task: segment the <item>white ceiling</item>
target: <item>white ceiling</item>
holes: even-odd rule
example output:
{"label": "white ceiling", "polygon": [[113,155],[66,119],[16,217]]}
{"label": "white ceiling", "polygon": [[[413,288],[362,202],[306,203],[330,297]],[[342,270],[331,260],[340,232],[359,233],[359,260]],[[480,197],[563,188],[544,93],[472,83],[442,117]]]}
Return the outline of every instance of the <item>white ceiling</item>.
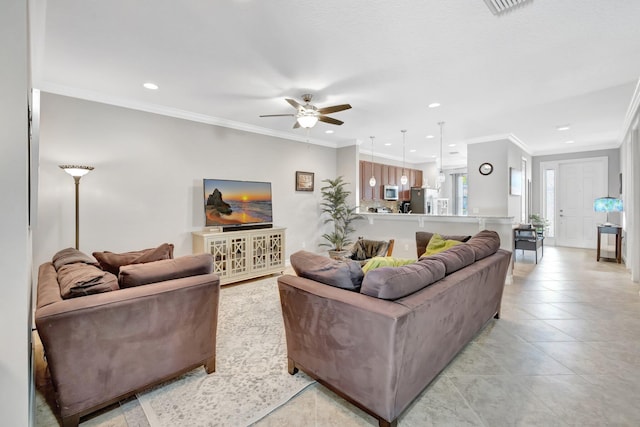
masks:
{"label": "white ceiling", "polygon": [[[640,74],[640,0],[535,0],[500,16],[493,15],[483,0],[321,0],[237,0],[233,1],[173,0],[33,0],[31,21],[34,87],[48,91],[337,147],[362,142],[362,152],[370,153],[370,135],[375,136],[375,154],[402,160],[402,129],[406,129],[407,162],[428,162],[439,150],[439,121],[444,121],[444,151],[460,151],[457,155],[445,154],[444,165],[464,164],[466,144],[495,136],[513,135],[531,155],[536,155],[617,147],[627,109]],[[292,129],[293,117],[258,118],[260,114],[294,113],[284,97],[300,98],[303,93],[312,93],[318,107],[350,102],[352,109],[330,115],[345,122],[341,127],[322,123],[310,130]],[[161,87],[153,92],[141,86],[149,80]],[[570,124],[572,129],[560,133],[555,126]],[[442,103],[440,108],[427,108],[432,101]]]}

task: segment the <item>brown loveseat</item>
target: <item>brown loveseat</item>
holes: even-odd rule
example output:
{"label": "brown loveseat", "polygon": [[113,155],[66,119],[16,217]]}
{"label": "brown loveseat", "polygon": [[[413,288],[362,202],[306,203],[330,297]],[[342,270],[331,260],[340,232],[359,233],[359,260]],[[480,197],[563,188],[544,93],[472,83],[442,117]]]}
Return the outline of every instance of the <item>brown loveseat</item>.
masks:
{"label": "brown loveseat", "polygon": [[39,272],[35,323],[42,342],[62,420],[64,426],[77,426],[81,416],[108,405],[151,385],[163,381],[201,365],[210,373],[215,370],[216,334],[220,285],[218,275],[212,274],[213,262],[211,255],[203,254],[120,267],[120,282],[129,287],[111,291],[66,299],[62,299],[58,277],[59,273],[51,262],[40,265]]}
{"label": "brown loveseat", "polygon": [[402,267],[385,267],[369,271],[363,279],[349,262],[334,261],[320,255],[303,252],[292,254],[291,262],[298,276],[284,275],[278,281],[286,334],[289,371],[292,375],[300,369],[379,419],[380,426],[395,426],[398,417],[421,392],[492,317],[499,317],[501,299],[511,252],[499,249],[500,242],[497,233],[483,230],[468,241],[441,253]]}

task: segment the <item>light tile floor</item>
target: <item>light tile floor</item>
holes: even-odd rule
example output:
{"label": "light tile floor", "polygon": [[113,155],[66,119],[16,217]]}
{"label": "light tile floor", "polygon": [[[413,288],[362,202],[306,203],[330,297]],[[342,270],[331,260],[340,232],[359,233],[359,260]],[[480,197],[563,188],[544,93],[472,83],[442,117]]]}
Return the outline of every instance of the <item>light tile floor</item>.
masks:
{"label": "light tile floor", "polygon": [[[506,286],[503,299],[501,319],[492,321],[418,398],[399,419],[399,426],[608,426],[640,426],[640,286],[632,282],[624,266],[608,262],[596,262],[595,250],[546,247],[544,256],[536,266],[532,252],[518,252],[514,269],[514,284]],[[378,421],[316,384],[259,422],[256,426],[376,426]]]}
{"label": "light tile floor", "polygon": [[[639,426],[640,419],[640,285],[632,282],[624,266],[608,262],[596,262],[595,250],[545,247],[545,254],[536,266],[532,252],[518,252],[514,269],[514,284],[506,286],[503,299],[501,319],[491,321],[484,329],[413,403],[399,419],[399,426],[608,426]],[[255,426],[376,426],[377,420],[315,383],[259,422]],[[141,426],[146,424],[135,405],[113,406],[95,416],[84,418],[81,426],[127,426],[127,420]],[[39,413],[38,426],[55,425],[55,418]]]}

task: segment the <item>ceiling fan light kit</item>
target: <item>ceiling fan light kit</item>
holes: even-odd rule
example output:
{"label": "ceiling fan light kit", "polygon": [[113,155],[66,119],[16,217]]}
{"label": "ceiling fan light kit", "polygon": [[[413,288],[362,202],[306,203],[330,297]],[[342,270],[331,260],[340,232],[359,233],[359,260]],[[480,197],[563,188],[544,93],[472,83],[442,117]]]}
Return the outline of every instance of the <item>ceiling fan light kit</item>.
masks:
{"label": "ceiling fan light kit", "polygon": [[302,95],[303,105],[294,99],[290,98],[284,99],[293,107],[298,111],[294,114],[280,114],[260,115],[260,117],[271,117],[288,116],[297,118],[293,128],[298,128],[300,127],[308,129],[313,128],[317,123],[319,121],[330,124],[337,125],[342,125],[344,122],[326,115],[329,114],[345,110],[352,108],[350,104],[341,104],[322,108],[318,108],[314,105],[311,102],[313,96],[310,94],[306,94]]}

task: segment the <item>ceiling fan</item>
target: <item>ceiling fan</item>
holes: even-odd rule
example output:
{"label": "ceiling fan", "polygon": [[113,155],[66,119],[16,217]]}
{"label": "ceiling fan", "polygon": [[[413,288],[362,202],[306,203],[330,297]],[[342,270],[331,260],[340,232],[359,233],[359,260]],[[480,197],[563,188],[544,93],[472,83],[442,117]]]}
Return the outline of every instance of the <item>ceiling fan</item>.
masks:
{"label": "ceiling fan", "polygon": [[305,103],[304,105],[291,98],[286,98],[286,101],[298,111],[294,114],[282,114],[260,115],[260,117],[272,117],[287,116],[296,117],[296,121],[293,128],[297,128],[301,127],[306,128],[312,128],[319,121],[336,125],[342,125],[344,122],[325,115],[353,108],[348,104],[344,104],[321,108],[318,108],[311,104],[312,94],[303,94],[302,99]]}

